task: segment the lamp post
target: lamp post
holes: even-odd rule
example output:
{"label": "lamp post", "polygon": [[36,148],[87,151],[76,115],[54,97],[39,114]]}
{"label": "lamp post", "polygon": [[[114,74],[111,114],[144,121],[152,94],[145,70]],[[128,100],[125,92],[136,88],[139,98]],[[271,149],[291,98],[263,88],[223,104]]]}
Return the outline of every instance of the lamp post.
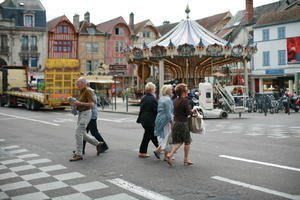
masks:
{"label": "lamp post", "polygon": [[114,93],[115,101],[115,112],[117,108],[116,103],[117,105],[117,89],[116,80],[118,76],[119,75],[114,75],[114,82],[115,88],[113,89],[115,89]]}

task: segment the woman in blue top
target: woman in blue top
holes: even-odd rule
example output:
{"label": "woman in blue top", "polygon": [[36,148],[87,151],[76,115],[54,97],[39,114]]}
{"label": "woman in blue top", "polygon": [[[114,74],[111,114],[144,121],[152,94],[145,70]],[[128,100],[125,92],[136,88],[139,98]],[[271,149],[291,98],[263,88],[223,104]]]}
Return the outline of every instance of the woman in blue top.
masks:
{"label": "woman in blue top", "polygon": [[170,136],[173,119],[173,109],[174,111],[173,104],[171,97],[173,96],[172,85],[164,85],[161,90],[162,96],[158,102],[157,115],[155,122],[155,124],[154,135],[159,137],[160,139],[159,147],[154,151],[155,156],[159,159],[160,159],[160,154],[163,150],[165,153],[165,159],[167,154],[167,153],[171,151],[170,140]]}

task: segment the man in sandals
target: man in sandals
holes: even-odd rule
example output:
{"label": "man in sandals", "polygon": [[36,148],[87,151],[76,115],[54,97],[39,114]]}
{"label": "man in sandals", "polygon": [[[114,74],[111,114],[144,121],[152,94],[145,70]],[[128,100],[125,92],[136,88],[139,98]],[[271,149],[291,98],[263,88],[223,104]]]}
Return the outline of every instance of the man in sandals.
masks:
{"label": "man in sandals", "polygon": [[95,138],[90,135],[89,136],[86,132],[86,128],[91,118],[92,112],[91,114],[91,109],[94,104],[93,99],[93,94],[91,90],[87,87],[88,83],[86,79],[81,77],[76,82],[76,86],[79,88],[80,92],[79,96],[77,100],[72,102],[71,105],[73,106],[77,106],[78,113],[78,118],[75,136],[76,142],[76,149],[75,153],[72,158],[71,157],[69,161],[76,161],[81,160],[83,159],[82,154],[83,144],[83,140],[84,140],[95,146],[96,146],[97,154],[98,155],[100,154],[102,147],[101,149],[102,142],[98,142]]}

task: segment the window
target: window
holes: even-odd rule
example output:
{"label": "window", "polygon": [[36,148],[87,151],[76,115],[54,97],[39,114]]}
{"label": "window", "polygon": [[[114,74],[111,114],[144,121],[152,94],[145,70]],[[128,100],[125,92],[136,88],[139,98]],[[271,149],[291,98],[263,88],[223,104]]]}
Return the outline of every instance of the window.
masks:
{"label": "window", "polygon": [[121,57],[116,57],[115,60],[115,64],[123,64],[123,58]]}
{"label": "window", "polygon": [[269,29],[264,29],[262,33],[263,33],[263,41],[265,41],[269,40]]}
{"label": "window", "polygon": [[93,72],[97,71],[97,70],[99,63],[97,60],[87,60],[86,63],[86,72]]}
{"label": "window", "polygon": [[279,50],[278,53],[278,64],[281,65],[285,65],[286,63],[286,51],[284,50]]}
{"label": "window", "polygon": [[70,41],[54,41],[54,52],[71,52],[72,50],[72,42]]}
{"label": "window", "polygon": [[29,46],[28,48],[28,36],[22,36],[22,42],[21,49],[24,50],[28,50]]}
{"label": "window", "polygon": [[285,37],[285,27],[278,27],[278,39],[284,39]]}
{"label": "window", "polygon": [[115,28],[115,35],[123,36],[124,34],[124,29],[122,28]]}
{"label": "window", "polygon": [[7,35],[1,35],[0,38],[0,47],[1,51],[8,51],[8,40]]}
{"label": "window", "polygon": [[94,35],[96,32],[94,28],[88,28],[87,30],[89,34]]}
{"label": "window", "polygon": [[59,25],[58,28],[58,33],[60,33],[67,34],[68,32],[68,26],[66,25]]}
{"label": "window", "polygon": [[124,47],[124,42],[120,41],[116,41],[115,52],[118,53],[123,53]]}
{"label": "window", "polygon": [[146,31],[144,32],[143,33],[143,37],[146,38],[150,38],[151,34],[150,31]]}
{"label": "window", "polygon": [[269,66],[270,64],[270,53],[268,50],[267,52],[263,52],[263,66]]}
{"label": "window", "polygon": [[33,50],[37,50],[37,37],[35,36],[31,36],[30,39],[30,49]]}
{"label": "window", "polygon": [[24,26],[27,27],[34,27],[33,15],[24,15]]}
{"label": "window", "polygon": [[37,67],[37,58],[36,57],[32,57],[31,60],[31,67]]}
{"label": "window", "polygon": [[99,44],[97,43],[86,43],[86,52],[89,53],[98,53],[99,51]]}

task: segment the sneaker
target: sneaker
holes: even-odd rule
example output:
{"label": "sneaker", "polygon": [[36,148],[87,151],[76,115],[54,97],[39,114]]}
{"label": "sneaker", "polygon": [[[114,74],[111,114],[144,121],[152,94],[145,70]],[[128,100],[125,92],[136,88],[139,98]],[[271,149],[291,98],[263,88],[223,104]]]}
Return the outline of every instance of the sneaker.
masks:
{"label": "sneaker", "polygon": [[103,142],[99,142],[99,143],[96,147],[97,153],[97,155],[98,157],[101,152],[102,154],[102,146],[104,143]]}
{"label": "sneaker", "polygon": [[102,148],[100,153],[104,153],[105,152],[109,149],[106,144],[105,147]]}
{"label": "sneaker", "polygon": [[84,158],[80,155],[73,155],[73,157],[69,159],[70,162],[82,160]]}

